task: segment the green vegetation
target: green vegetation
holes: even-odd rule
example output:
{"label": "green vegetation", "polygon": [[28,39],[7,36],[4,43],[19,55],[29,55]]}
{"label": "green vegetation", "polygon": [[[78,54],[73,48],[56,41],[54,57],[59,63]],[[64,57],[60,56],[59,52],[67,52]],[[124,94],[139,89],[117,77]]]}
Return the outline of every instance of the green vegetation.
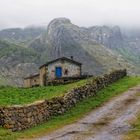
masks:
{"label": "green vegetation", "polygon": [[29,129],[22,132],[14,132],[14,133],[8,130],[6,130],[2,128],[0,128],[0,140],[14,140],[20,138],[26,138],[24,139],[35,137],[48,133],[53,130],[54,130],[63,126],[74,122],[82,117],[93,109],[97,107],[102,105],[103,103],[107,101],[113,97],[118,95],[127,90],[131,87],[135,86],[140,83],[140,77],[125,77],[117,82],[105,88],[99,92],[98,93],[96,97],[91,97],[84,100],[80,102],[74,107],[63,115],[54,117],[52,119],[45,123]]}
{"label": "green vegetation", "polygon": [[133,129],[127,133],[124,137],[125,140],[139,140],[140,138],[140,114],[138,115],[136,120],[132,122],[132,125]]}
{"label": "green vegetation", "polygon": [[[124,59],[128,61],[133,63],[134,65],[139,67],[140,65],[139,60],[140,62],[140,53],[136,51],[133,51],[133,48],[129,47],[121,47],[119,49],[119,47],[115,49],[116,51],[122,55]],[[127,44],[123,44],[126,45],[127,46]]]}
{"label": "green vegetation", "polygon": [[81,81],[70,84],[57,86],[38,87],[30,88],[24,88],[8,87],[0,87],[0,106],[15,105],[31,103],[37,100],[48,99],[59,96],[63,95],[65,93],[71,89],[75,87],[80,86],[86,83],[86,80],[81,80]]}
{"label": "green vegetation", "polygon": [[[6,41],[1,41],[0,39],[0,58],[5,57],[11,57],[16,56],[19,60],[21,60],[21,62],[34,62],[36,59],[38,55],[38,53],[31,48],[26,48],[22,46],[17,45]],[[17,57],[22,57],[20,58]]]}

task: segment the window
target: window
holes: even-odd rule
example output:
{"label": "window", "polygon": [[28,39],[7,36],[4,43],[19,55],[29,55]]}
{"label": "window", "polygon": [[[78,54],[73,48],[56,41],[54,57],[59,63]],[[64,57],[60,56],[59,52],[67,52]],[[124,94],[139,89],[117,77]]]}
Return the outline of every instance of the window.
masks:
{"label": "window", "polygon": [[68,75],[68,69],[65,69],[64,74],[64,75]]}

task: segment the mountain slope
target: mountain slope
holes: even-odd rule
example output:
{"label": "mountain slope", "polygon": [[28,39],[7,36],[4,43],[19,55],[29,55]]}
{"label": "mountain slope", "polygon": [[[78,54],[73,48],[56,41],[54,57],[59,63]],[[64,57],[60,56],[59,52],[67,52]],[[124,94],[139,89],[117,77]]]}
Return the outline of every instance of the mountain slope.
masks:
{"label": "mountain slope", "polygon": [[34,48],[34,49],[39,51],[38,48],[40,48],[40,50],[46,51],[45,55],[46,55],[48,60],[63,56],[68,56],[66,57],[74,56],[75,59],[83,63],[83,71],[87,73],[87,72],[91,74],[99,74],[104,73],[113,69],[117,69],[121,67],[127,67],[132,73],[132,69],[136,69],[132,65],[127,62],[120,57],[119,57],[110,50],[102,45],[101,45],[94,40],[89,35],[84,29],[77,26],[71,23],[69,19],[63,18],[58,18],[60,19],[55,19],[49,23],[46,33],[45,31],[44,33],[41,37],[36,39],[35,41],[31,43],[29,47]]}
{"label": "mountain slope", "polygon": [[[74,60],[81,62],[83,65],[83,74],[89,74],[98,75],[109,72],[114,69],[127,68],[130,75],[131,74],[139,74],[140,72],[138,65],[126,57],[125,54],[126,50],[128,50],[126,46],[124,48],[124,42],[128,42],[131,44],[130,39],[126,38],[129,41],[124,41],[124,37],[121,33],[119,27],[110,28],[106,26],[102,27],[97,27],[99,26],[88,28],[79,27],[71,23],[70,19],[63,18],[59,18],[51,21],[47,28],[40,31],[36,30],[30,31],[29,35],[25,33],[25,30],[21,30],[16,32],[16,36],[10,36],[14,29],[7,33],[4,29],[4,34],[0,32],[0,39],[5,41],[0,41],[0,75],[1,81],[5,80],[8,84],[17,85],[22,85],[23,77],[27,76],[34,73],[38,72],[38,67],[48,61],[56,58],[65,56],[66,57],[74,56]],[[25,35],[20,38],[23,33]],[[130,50],[129,52],[127,56],[129,56]]]}
{"label": "mountain slope", "polygon": [[14,28],[4,29],[0,31],[0,40],[3,40],[10,41],[10,42],[22,45],[26,45],[24,46],[28,45],[28,43],[37,37],[43,32],[44,28],[42,27],[27,27],[23,29],[21,28]]}
{"label": "mountain slope", "polygon": [[124,33],[123,34],[118,26],[113,27],[103,26],[93,26],[93,27],[86,29],[88,33],[90,38],[95,40],[99,43],[104,45],[106,47],[112,50],[116,53],[122,55],[124,59],[128,61],[134,65],[138,67],[140,67],[140,36],[139,34],[140,32],[133,32],[127,31]]}
{"label": "mountain slope", "polygon": [[30,74],[33,72],[35,72],[37,70],[37,66],[34,62],[36,61],[37,63],[37,59],[38,55],[33,49],[27,48],[22,47],[11,43],[9,43],[5,41],[0,41],[0,80],[3,85],[4,78],[6,82],[7,81],[8,84],[13,85],[18,85],[22,84],[22,79],[27,73]]}

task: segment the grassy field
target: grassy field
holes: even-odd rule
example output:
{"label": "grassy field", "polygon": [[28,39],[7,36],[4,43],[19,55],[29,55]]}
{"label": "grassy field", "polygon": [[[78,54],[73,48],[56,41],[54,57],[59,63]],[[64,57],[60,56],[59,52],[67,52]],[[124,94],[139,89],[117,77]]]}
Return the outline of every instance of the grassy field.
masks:
{"label": "grassy field", "polygon": [[127,133],[124,137],[124,140],[140,140],[140,114],[138,114],[137,119],[132,122],[131,124],[133,129]]}
{"label": "grassy field", "polygon": [[86,80],[81,80],[81,81],[70,84],[57,86],[38,87],[30,88],[24,88],[8,87],[0,87],[0,106],[15,105],[31,103],[37,100],[48,99],[52,98],[53,97],[61,96],[62,95],[71,89],[75,87],[80,86],[86,83]]}
{"label": "grassy field", "polygon": [[21,132],[14,132],[14,133],[8,130],[6,130],[2,128],[0,128],[0,140],[15,140],[19,138],[24,138],[24,139],[36,137],[41,135],[49,133],[51,131],[64,126],[65,125],[72,123],[76,121],[82,117],[93,109],[97,107],[102,105],[103,103],[107,101],[113,97],[118,95],[125,91],[131,87],[135,86],[138,84],[140,84],[140,77],[125,77],[117,82],[105,88],[98,93],[96,97],[91,97],[84,100],[80,102],[74,107],[63,115],[54,117],[52,119],[45,123],[29,129]]}

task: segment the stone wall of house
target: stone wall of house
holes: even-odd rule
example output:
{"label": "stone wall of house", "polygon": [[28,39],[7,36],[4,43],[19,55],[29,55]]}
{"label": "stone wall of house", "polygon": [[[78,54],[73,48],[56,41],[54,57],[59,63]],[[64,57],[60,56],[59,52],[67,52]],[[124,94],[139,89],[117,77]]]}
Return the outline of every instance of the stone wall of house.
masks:
{"label": "stone wall of house", "polygon": [[112,83],[127,75],[126,70],[118,70],[108,74],[107,74],[101,77],[94,78],[89,81],[84,85],[80,87],[75,88],[70,91],[63,96],[61,97],[53,98],[49,100],[45,100],[36,102],[32,104],[24,106],[20,106],[2,107],[0,109],[0,124],[5,128],[10,129],[13,131],[20,131],[37,125],[46,121],[52,117],[53,116],[59,115],[62,114],[67,111],[72,107],[78,102],[83,99],[88,97],[95,96],[98,92],[98,91]]}
{"label": "stone wall of house", "polygon": [[32,87],[31,83],[31,79],[29,77],[28,79],[24,79],[24,87],[27,88]]}
{"label": "stone wall of house", "polygon": [[31,80],[31,84],[34,88],[34,86],[39,86],[40,83],[39,78],[39,74],[38,76],[32,77]]}
{"label": "stone wall of house", "polygon": [[39,76],[40,84],[38,85],[42,86],[45,86],[46,82],[46,79],[47,75],[46,77],[47,71],[46,66],[44,66],[40,68],[39,71]]}
{"label": "stone wall of house", "polygon": [[24,87],[29,88],[30,87],[39,86],[40,85],[39,76],[40,75],[38,75],[28,78],[24,79]]}
{"label": "stone wall of house", "polygon": [[51,80],[56,78],[55,73],[55,68],[57,67],[61,67],[62,69],[62,77],[79,77],[81,74],[81,66],[71,62],[65,60],[61,61],[63,60],[59,60],[59,61],[52,63],[47,66],[47,74],[48,80]]}

